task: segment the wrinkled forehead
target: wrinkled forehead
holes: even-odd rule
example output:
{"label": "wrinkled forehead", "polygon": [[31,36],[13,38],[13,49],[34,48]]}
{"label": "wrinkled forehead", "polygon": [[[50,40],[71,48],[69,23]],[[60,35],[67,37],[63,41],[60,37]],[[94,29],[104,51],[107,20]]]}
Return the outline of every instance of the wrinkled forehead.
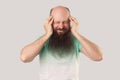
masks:
{"label": "wrinkled forehead", "polygon": [[53,17],[54,21],[67,21],[69,19],[69,15],[66,15],[58,13],[59,14],[55,14]]}
{"label": "wrinkled forehead", "polygon": [[63,8],[56,8],[58,9],[53,9],[52,13],[50,14],[52,15],[54,20],[56,21],[57,20],[64,20],[65,21],[66,19],[67,21],[70,15],[69,11],[67,9]]}

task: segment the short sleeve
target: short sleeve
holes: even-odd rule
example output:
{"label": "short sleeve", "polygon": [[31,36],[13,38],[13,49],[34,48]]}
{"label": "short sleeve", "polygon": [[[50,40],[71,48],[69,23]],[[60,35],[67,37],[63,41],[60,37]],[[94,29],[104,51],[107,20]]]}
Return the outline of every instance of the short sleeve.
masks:
{"label": "short sleeve", "polygon": [[76,50],[77,50],[77,53],[80,53],[81,51],[82,46],[80,42],[74,37],[73,38],[74,42]]}

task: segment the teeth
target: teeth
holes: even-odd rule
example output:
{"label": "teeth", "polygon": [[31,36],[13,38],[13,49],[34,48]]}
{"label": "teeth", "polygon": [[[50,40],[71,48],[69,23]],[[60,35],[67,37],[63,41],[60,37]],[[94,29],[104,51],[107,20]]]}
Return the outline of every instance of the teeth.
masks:
{"label": "teeth", "polygon": [[62,30],[57,30],[60,31],[64,31]]}

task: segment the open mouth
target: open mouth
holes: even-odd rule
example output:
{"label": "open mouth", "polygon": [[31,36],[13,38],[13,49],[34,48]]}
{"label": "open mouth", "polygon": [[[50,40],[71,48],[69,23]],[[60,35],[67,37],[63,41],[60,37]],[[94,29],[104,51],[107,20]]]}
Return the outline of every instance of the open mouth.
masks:
{"label": "open mouth", "polygon": [[64,30],[57,30],[57,33],[60,34],[64,34]]}
{"label": "open mouth", "polygon": [[64,30],[56,30],[59,32],[64,32]]}

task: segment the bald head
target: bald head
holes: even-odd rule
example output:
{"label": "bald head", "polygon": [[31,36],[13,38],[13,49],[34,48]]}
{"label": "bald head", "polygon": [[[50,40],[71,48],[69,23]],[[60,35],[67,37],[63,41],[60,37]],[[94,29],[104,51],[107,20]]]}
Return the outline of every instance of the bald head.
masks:
{"label": "bald head", "polygon": [[60,10],[61,11],[62,10],[69,14],[70,14],[70,12],[69,8],[62,6],[57,6],[53,8],[50,10],[50,15],[52,15],[55,10]]}
{"label": "bald head", "polygon": [[63,6],[58,6],[53,8],[52,8],[50,12],[50,15],[53,16],[54,19],[61,17],[62,19],[64,16],[64,20],[66,18],[67,20],[70,15],[70,12],[68,8]]}

